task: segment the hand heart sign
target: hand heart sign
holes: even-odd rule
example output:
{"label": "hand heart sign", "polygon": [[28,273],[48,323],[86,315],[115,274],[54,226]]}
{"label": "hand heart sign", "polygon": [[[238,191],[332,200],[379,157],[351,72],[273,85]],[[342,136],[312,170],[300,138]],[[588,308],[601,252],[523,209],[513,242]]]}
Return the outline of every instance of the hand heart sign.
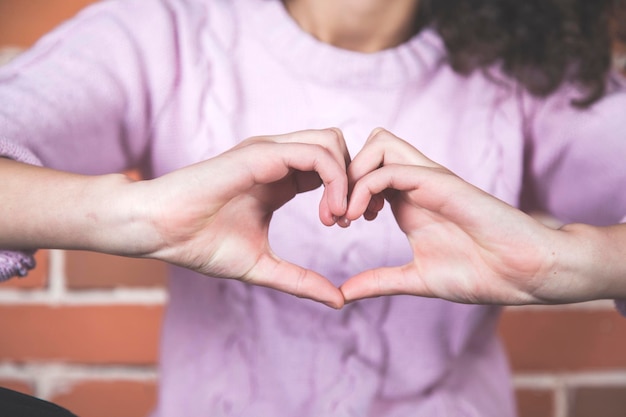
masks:
{"label": "hand heart sign", "polygon": [[[411,294],[467,302],[520,304],[537,302],[542,294],[536,292],[541,277],[550,267],[538,244],[548,233],[531,218],[476,188],[426,157],[411,145],[383,129],[374,130],[359,153],[351,160],[341,132],[336,129],[302,131],[284,135],[251,138],[215,158],[173,172],[151,181],[135,183],[135,196],[159,196],[149,217],[157,231],[154,245],[142,255],[157,258],[210,276],[235,279],[318,301],[334,308],[341,308],[345,303],[362,298],[396,294]],[[394,267],[387,266],[362,272],[350,278],[339,289],[318,273],[283,260],[274,254],[268,242],[268,229],[274,211],[299,194],[317,188],[323,184],[324,190],[319,206],[319,217],[324,225],[347,227],[360,216],[373,221],[387,200],[401,229],[407,236],[415,258],[408,264]],[[506,238],[513,232],[530,229],[538,233],[520,233],[527,238],[519,240]]]}

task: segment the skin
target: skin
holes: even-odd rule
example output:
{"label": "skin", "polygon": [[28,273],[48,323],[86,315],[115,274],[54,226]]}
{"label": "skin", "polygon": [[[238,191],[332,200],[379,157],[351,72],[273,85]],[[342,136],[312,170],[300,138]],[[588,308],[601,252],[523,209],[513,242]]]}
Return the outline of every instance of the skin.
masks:
{"label": "skin", "polygon": [[[36,167],[0,158],[2,204],[0,210],[0,247],[19,249],[53,248],[90,250],[124,256],[155,258],[214,277],[235,279],[318,301],[334,308],[362,298],[401,294],[442,298],[458,302],[503,305],[574,302],[608,298],[626,298],[626,225],[599,228],[575,223],[555,229],[485,193],[424,156],[411,145],[381,128],[374,131],[352,162],[339,129],[328,129],[249,139],[221,155],[148,181],[134,181],[122,175],[85,176]],[[406,265],[362,271],[337,288],[323,276],[280,259],[272,251],[268,242],[268,230],[273,212],[300,193],[314,189],[323,184],[325,188],[318,209],[321,223],[346,227],[361,217],[374,222],[387,200],[414,253],[414,259]]]}
{"label": "skin", "polygon": [[373,221],[387,200],[402,231],[407,235],[414,257],[408,264],[365,271],[351,278],[340,287],[347,302],[384,295],[405,294],[441,298],[463,303],[498,304],[513,305],[566,303],[609,298],[626,298],[626,224],[600,228],[579,224],[572,224],[554,229],[467,183],[450,171],[427,158],[411,145],[383,129],[376,129],[348,168],[348,175],[352,190],[346,218],[353,221],[362,216]]}
{"label": "skin", "polygon": [[[319,208],[321,222],[331,226],[338,218],[344,228],[349,224],[344,217],[347,195],[346,167],[349,158],[341,133],[336,128],[322,131],[308,131],[273,137],[251,138],[223,155],[150,181],[133,181],[119,174],[88,177],[26,165],[0,158],[0,194],[3,198],[0,214],[0,247],[18,249],[52,248],[89,250],[125,256],[155,258],[212,276],[232,278],[273,288],[340,308],[344,302],[341,292],[318,274],[280,260],[272,252],[267,241],[267,230],[273,211],[297,194],[324,184],[325,192]],[[286,9],[303,28],[323,41],[342,48],[365,52],[371,52],[397,45],[409,37],[417,4],[416,0],[313,0],[286,0]],[[42,200],[46,202],[46,210],[39,210]]]}
{"label": "skin", "polygon": [[[428,159],[405,142],[382,130],[376,130],[350,165],[348,175],[353,189],[348,214],[337,223],[344,228],[360,216],[372,221],[388,200],[401,228],[406,233],[414,253],[414,262],[397,268],[385,268],[366,271],[348,280],[341,288],[347,302],[362,298],[395,294],[408,294],[442,298],[465,303],[523,304],[536,303],[563,303],[608,298],[626,298],[624,260],[626,255],[626,225],[598,228],[580,224],[565,225],[555,230],[466,183],[445,168]],[[319,40],[340,48],[361,52],[373,52],[396,46],[414,34],[414,20],[419,7],[419,0],[284,0],[287,11],[301,27]]]}
{"label": "skin", "polygon": [[[0,174],[4,180],[0,185],[3,204],[0,208],[0,247],[19,249],[52,248],[89,250],[125,256],[155,258],[212,276],[232,278],[273,288],[340,308],[344,301],[341,292],[318,274],[280,260],[272,252],[267,241],[267,230],[273,211],[297,194],[324,184],[325,192],[319,208],[321,222],[330,226],[339,218],[342,227],[349,225],[344,217],[347,195],[346,167],[349,157],[340,131],[330,130],[301,132],[280,136],[249,139],[223,155],[150,181],[133,181],[119,174],[89,177],[29,166],[0,158]],[[355,51],[372,52],[397,45],[409,37],[417,4],[416,0],[314,0],[287,0],[286,9],[303,28],[324,42]],[[46,210],[38,210],[42,201],[46,201]],[[241,258],[242,251],[249,256]]]}
{"label": "skin", "polygon": [[[323,184],[325,188],[318,210],[321,222],[330,226],[345,213],[347,190],[346,169],[349,157],[341,132],[335,128],[275,136],[251,138],[219,156],[148,181],[134,181],[122,175],[84,176],[32,166],[0,158],[0,171],[4,180],[0,184],[3,203],[0,208],[0,247],[18,249],[52,248],[90,250],[124,256],[155,258],[211,276],[229,278],[272,288],[339,308],[343,305],[343,295],[328,280],[316,273],[284,261],[273,253],[268,242],[268,228],[273,212],[299,193],[314,189]],[[40,209],[45,201],[45,210]]]}
{"label": "skin", "polygon": [[415,32],[414,23],[419,4],[419,0],[284,0],[286,9],[301,28],[321,41],[339,48],[366,53],[378,51],[396,46],[409,39]]}
{"label": "skin", "polygon": [[[382,129],[375,130],[352,163],[341,134],[336,128],[249,139],[224,154],[149,181],[135,181],[118,174],[89,177],[35,167],[0,158],[0,196],[0,247],[18,249],[53,248],[91,250],[125,256],[155,258],[211,276],[230,278],[275,289],[340,308],[347,301],[392,294],[410,294],[470,303],[522,304],[571,302],[603,298],[626,298],[626,265],[626,225],[599,228],[583,225],[566,225],[556,231],[468,184],[443,167],[425,157],[412,146]],[[349,279],[338,289],[317,273],[278,259],[269,246],[266,235],[273,212],[298,194],[322,185],[326,187],[318,209],[323,224],[345,227],[361,216],[373,222],[387,200],[413,249],[414,260],[405,266],[367,270]],[[320,40],[340,48],[367,53],[394,47],[414,34],[414,20],[419,4],[418,0],[285,0],[285,8],[302,28]]]}

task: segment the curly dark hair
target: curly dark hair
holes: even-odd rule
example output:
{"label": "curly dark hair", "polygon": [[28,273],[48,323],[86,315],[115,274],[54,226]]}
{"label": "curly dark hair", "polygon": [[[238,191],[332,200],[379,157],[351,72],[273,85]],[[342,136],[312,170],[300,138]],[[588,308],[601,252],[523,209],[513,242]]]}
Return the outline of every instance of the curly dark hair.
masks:
{"label": "curly dark hair", "polygon": [[421,0],[418,21],[420,27],[426,25],[434,27],[442,38],[447,49],[449,62],[455,71],[465,74],[499,65],[504,73],[523,85],[532,95],[543,97],[549,95],[565,83],[570,83],[582,88],[583,94],[571,103],[576,106],[586,107],[601,97],[605,93],[607,75],[611,67],[612,50],[611,43],[614,34],[621,30],[615,26],[614,12],[623,5],[624,0]]}

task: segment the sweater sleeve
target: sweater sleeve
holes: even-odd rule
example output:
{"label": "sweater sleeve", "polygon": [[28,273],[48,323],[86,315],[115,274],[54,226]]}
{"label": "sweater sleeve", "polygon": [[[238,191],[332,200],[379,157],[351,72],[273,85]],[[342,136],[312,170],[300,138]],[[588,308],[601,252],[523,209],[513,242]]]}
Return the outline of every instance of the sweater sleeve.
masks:
{"label": "sweater sleeve", "polygon": [[162,105],[175,80],[176,65],[175,22],[161,1],[113,0],[94,4],[44,37],[33,47],[0,69],[0,137],[8,147],[32,154],[48,167],[89,174],[98,174],[134,168],[141,164],[149,148],[150,130],[155,114]]}
{"label": "sweater sleeve", "polygon": [[546,101],[532,119],[529,130],[522,207],[526,209],[546,212],[567,223],[580,222],[596,225],[607,225],[619,223],[626,215],[626,171],[624,167],[626,159],[626,118],[623,113],[626,108],[626,89],[616,84],[604,98],[589,108],[579,109],[572,106],[570,102],[574,94],[560,94]]}
{"label": "sweater sleeve", "polygon": [[[626,107],[626,89],[616,81],[610,87],[610,91],[603,99],[586,109],[577,109],[570,104],[573,94],[565,94],[549,99],[535,115],[530,131],[526,167],[526,174],[521,206],[527,210],[535,210],[549,213],[565,223],[579,222],[596,225],[610,225],[626,221],[626,148],[626,118],[624,114]],[[619,300],[615,302],[620,313],[626,316],[626,300]]]}
{"label": "sweater sleeve", "polygon": [[36,265],[33,252],[10,251],[4,250],[0,250],[0,282],[5,281],[15,276],[23,277],[27,275],[29,270],[33,269]]}
{"label": "sweater sleeve", "polygon": [[[72,172],[95,175],[144,167],[149,149],[150,131],[154,116],[173,87],[176,74],[176,24],[174,18],[162,1],[112,0],[92,5],[44,37],[32,48],[0,68],[0,156],[24,162]],[[34,264],[32,253],[9,251],[0,249],[0,281],[16,275],[23,276]]]}

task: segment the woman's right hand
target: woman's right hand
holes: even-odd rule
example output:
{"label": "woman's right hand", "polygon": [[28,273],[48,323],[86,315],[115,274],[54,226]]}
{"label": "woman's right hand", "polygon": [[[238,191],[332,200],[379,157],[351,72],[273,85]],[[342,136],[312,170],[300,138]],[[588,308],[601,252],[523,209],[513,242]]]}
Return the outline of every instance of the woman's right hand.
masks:
{"label": "woman's right hand", "polygon": [[250,138],[228,151],[214,158],[179,170],[150,181],[136,182],[131,193],[142,201],[152,228],[155,244],[141,255],[162,260],[211,276],[236,279],[322,302],[338,309],[343,305],[343,295],[330,281],[316,273],[278,258],[272,251],[268,242],[268,229],[273,212],[300,193],[314,189],[323,184],[325,188],[319,207],[319,217],[328,227],[345,214],[348,185],[346,171],[350,158],[341,132],[336,129],[302,131],[283,135]]}
{"label": "woman's right hand", "polygon": [[284,135],[251,138],[219,156],[181,169],[152,180],[134,181],[121,174],[86,176],[25,164],[0,157],[0,248],[16,250],[51,249],[79,249],[132,257],[150,257],[185,267],[209,276],[231,278],[272,288],[340,308],[344,301],[341,291],[319,274],[284,261],[276,256],[269,246],[267,232],[273,212],[299,193],[326,186],[319,207],[320,221],[329,226],[346,213],[348,151],[340,131],[335,129],[296,132]]}

